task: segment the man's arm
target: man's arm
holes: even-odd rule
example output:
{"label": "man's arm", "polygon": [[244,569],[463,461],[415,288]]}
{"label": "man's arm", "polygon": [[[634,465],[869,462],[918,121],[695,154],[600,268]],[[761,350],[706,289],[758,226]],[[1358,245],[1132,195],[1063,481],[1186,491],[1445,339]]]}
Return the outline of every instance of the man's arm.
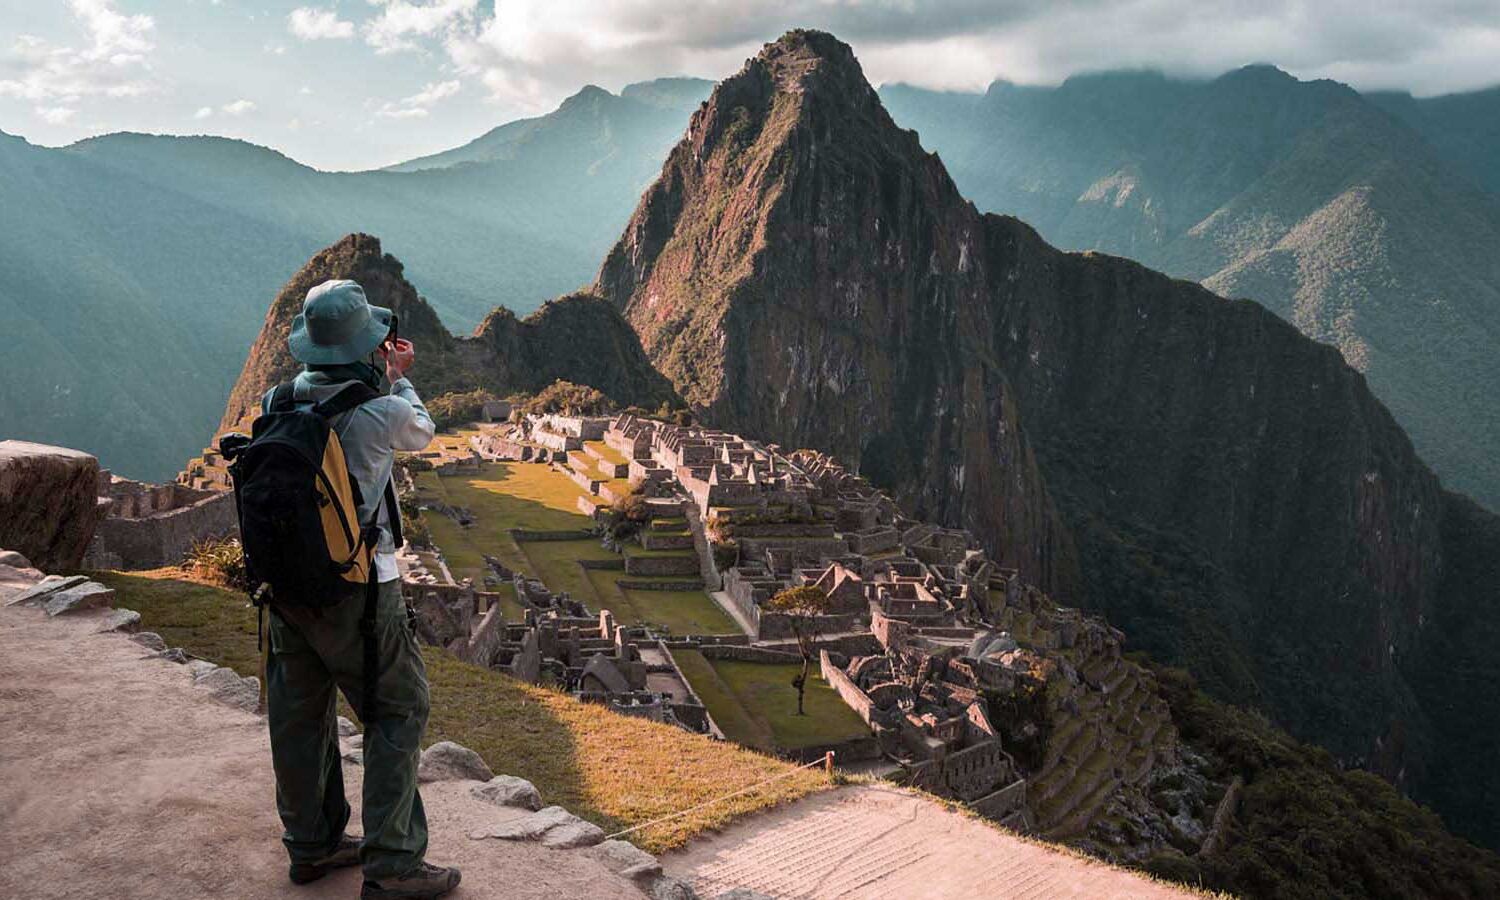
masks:
{"label": "man's arm", "polygon": [[426,448],[435,434],[435,425],[429,414],[410,381],[404,377],[400,377],[391,385],[391,395],[405,401],[404,403],[390,403],[390,446],[396,450],[417,451]]}

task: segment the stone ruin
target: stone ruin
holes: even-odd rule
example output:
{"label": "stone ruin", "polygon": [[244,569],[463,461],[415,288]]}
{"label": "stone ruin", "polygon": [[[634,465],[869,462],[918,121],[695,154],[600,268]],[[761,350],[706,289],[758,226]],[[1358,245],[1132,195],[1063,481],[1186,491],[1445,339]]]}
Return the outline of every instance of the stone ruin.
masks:
{"label": "stone ruin", "polygon": [[193,546],[200,541],[230,537],[238,533],[237,515],[232,493],[191,487],[181,483],[153,484],[135,481],[101,469],[98,485],[102,514],[84,561],[85,567],[99,569],[147,569],[180,563]]}

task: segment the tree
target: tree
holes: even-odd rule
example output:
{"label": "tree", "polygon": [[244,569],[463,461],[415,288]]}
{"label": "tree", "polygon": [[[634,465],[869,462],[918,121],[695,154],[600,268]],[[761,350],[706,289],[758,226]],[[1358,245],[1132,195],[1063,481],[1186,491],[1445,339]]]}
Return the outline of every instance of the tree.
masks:
{"label": "tree", "polygon": [[782,590],[767,603],[767,610],[787,616],[797,642],[802,661],[801,673],[791,682],[798,692],[797,715],[805,715],[804,704],[805,690],[811,665],[813,649],[818,636],[820,617],[831,613],[831,605],[828,595],[819,587],[812,585],[803,585]]}

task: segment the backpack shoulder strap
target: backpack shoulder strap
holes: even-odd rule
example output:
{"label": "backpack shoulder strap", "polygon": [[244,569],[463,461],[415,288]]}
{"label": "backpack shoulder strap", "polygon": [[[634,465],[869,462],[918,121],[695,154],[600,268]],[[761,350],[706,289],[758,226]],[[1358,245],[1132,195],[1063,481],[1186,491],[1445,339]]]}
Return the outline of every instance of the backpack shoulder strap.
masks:
{"label": "backpack shoulder strap", "polygon": [[275,413],[289,412],[293,410],[295,405],[294,392],[294,386],[292,382],[284,382],[274,387],[267,411]]}
{"label": "backpack shoulder strap", "polygon": [[313,412],[326,419],[331,419],[380,396],[376,391],[364,384],[355,382],[342,389],[337,393],[314,406]]}

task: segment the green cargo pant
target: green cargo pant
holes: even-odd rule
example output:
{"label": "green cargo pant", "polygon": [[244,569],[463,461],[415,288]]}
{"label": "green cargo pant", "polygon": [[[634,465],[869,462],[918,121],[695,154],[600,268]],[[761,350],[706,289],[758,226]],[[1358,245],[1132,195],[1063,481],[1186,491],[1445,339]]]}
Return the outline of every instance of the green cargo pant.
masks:
{"label": "green cargo pant", "polygon": [[[363,703],[364,669],[363,639],[359,626],[365,600],[362,591],[317,615],[305,610],[272,611],[266,673],[268,715],[279,812],[285,829],[283,839],[293,863],[313,862],[325,856],[343,834],[351,812],[345,796],[336,724],[335,686],[357,711]],[[365,875],[374,880],[404,874],[422,863],[428,843],[427,823],[416,783],[421,739],[429,713],[429,688],[421,656],[407,620],[399,580],[380,583],[377,622],[380,668],[375,722],[364,722],[363,843],[360,856]]]}

